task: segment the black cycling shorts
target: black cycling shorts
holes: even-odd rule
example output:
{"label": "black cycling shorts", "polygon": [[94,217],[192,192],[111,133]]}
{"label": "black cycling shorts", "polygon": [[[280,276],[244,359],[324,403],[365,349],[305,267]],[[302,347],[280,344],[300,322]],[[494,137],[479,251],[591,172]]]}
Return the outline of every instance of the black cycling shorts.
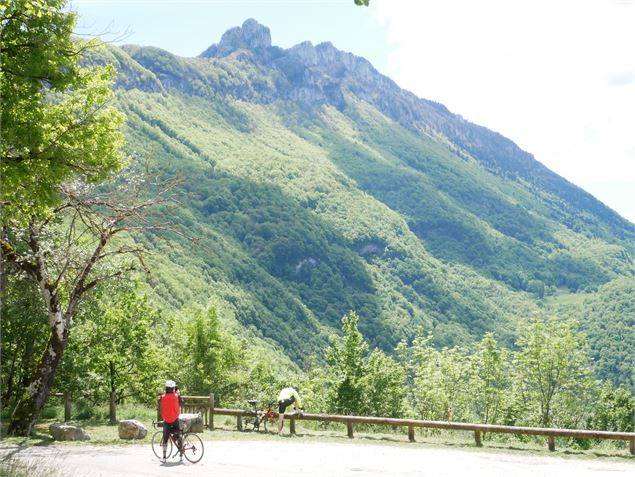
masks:
{"label": "black cycling shorts", "polygon": [[177,420],[171,423],[166,423],[164,420],[163,425],[163,438],[162,443],[167,443],[169,438],[169,433],[171,433],[176,437],[178,437],[179,433],[179,421],[177,418]]}
{"label": "black cycling shorts", "polygon": [[283,413],[284,413],[287,407],[291,405],[295,402],[295,398],[293,396],[283,401],[279,401],[278,404],[278,412],[282,414]]}

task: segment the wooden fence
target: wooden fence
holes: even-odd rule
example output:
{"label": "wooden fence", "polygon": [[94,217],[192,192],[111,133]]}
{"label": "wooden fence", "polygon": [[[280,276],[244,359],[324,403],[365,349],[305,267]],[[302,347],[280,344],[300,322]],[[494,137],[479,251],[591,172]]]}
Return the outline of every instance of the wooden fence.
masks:
{"label": "wooden fence", "polygon": [[[62,397],[64,400],[64,421],[66,422],[71,420],[72,404],[71,393],[67,391],[63,393],[50,393],[50,397]],[[109,404],[109,421],[113,424],[117,424],[116,414],[117,400],[117,396],[115,392],[111,392]]]}
{"label": "wooden fence", "polygon": [[[415,442],[415,428],[438,429],[456,431],[469,431],[474,432],[475,444],[480,447],[482,443],[482,434],[487,433],[502,433],[520,435],[537,435],[547,437],[549,451],[555,451],[555,437],[595,439],[625,440],[630,442],[630,453],[635,456],[635,432],[616,432],[575,429],[547,428],[520,427],[483,424],[452,422],[374,417],[313,414],[305,413],[301,415],[285,414],[285,419],[290,419],[290,432],[295,434],[295,420],[301,420],[327,422],[338,422],[346,425],[348,438],[354,438],[353,429],[354,425],[381,425],[408,428],[408,437],[410,441]],[[254,411],[246,411],[235,409],[214,408],[213,415],[220,415],[237,416],[237,429],[242,430],[242,416],[254,416]]]}
{"label": "wooden fence", "polygon": [[[285,419],[290,419],[290,432],[295,433],[295,420],[302,420],[324,422],[338,422],[346,425],[348,438],[354,438],[354,425],[379,425],[408,428],[408,437],[410,441],[415,442],[415,428],[439,429],[454,431],[467,431],[474,432],[475,444],[480,447],[482,443],[482,434],[487,433],[501,433],[519,435],[531,435],[546,436],[549,450],[555,451],[555,437],[594,439],[627,440],[630,444],[630,453],[635,456],[635,432],[616,432],[576,429],[522,427],[468,423],[375,417],[314,414],[305,413],[300,415],[290,414],[285,414]],[[214,415],[235,416],[237,420],[237,429],[242,430],[242,418],[246,416],[254,416],[254,411],[237,409],[215,408],[215,396],[211,394],[207,396],[183,396],[184,404],[181,408],[182,413],[200,413],[206,427],[214,429]],[[65,421],[70,420],[72,406],[70,393],[52,393],[51,396],[64,398],[65,408]],[[111,400],[111,420],[116,418],[114,405],[116,396],[112,395]],[[160,410],[160,396],[157,402],[157,419],[161,421]],[[279,413],[274,413],[277,419]]]}
{"label": "wooden fence", "polygon": [[71,420],[72,403],[71,399],[71,395],[69,391],[62,393],[51,393],[50,396],[57,397],[62,397],[64,401],[64,421],[66,422]]}

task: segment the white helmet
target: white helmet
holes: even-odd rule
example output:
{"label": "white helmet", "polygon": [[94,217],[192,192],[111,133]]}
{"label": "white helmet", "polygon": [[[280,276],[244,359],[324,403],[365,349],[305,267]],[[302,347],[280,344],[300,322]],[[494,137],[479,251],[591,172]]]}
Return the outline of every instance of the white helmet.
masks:
{"label": "white helmet", "polygon": [[167,380],[165,386],[167,388],[174,388],[176,387],[176,383],[172,380]]}

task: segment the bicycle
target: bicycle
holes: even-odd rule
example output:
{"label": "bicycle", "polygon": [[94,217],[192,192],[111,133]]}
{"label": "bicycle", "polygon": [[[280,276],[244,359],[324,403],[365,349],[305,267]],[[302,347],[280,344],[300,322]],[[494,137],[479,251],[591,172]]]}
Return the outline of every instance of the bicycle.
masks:
{"label": "bicycle", "polygon": [[[174,458],[178,455],[181,461],[185,457],[190,463],[196,463],[200,461],[204,453],[204,448],[202,440],[197,434],[189,432],[183,432],[185,423],[179,422],[179,432],[177,437],[170,431],[166,451],[166,458]],[[154,433],[151,442],[153,452],[159,459],[163,459],[163,430],[161,429]],[[163,426],[163,421],[153,422],[153,427],[156,429]]]}
{"label": "bicycle", "polygon": [[258,400],[249,400],[246,402],[251,405],[253,409],[244,411],[250,413],[250,416],[245,418],[245,428],[247,431],[250,426],[252,431],[259,431],[262,423],[265,432],[268,432],[267,425],[268,420],[273,425],[275,422],[275,415],[273,409],[273,403],[268,403],[265,409],[258,409],[257,406]]}

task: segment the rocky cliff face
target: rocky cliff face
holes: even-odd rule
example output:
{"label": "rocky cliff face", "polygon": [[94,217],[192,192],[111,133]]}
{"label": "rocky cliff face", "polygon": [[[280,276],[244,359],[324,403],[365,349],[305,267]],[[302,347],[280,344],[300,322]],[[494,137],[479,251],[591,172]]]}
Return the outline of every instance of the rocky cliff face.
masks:
{"label": "rocky cliff face", "polygon": [[253,19],[248,19],[243,23],[242,27],[234,27],[223,34],[220,43],[211,46],[199,56],[206,57],[215,57],[222,58],[240,49],[257,50],[271,48],[271,39],[270,30]]}

